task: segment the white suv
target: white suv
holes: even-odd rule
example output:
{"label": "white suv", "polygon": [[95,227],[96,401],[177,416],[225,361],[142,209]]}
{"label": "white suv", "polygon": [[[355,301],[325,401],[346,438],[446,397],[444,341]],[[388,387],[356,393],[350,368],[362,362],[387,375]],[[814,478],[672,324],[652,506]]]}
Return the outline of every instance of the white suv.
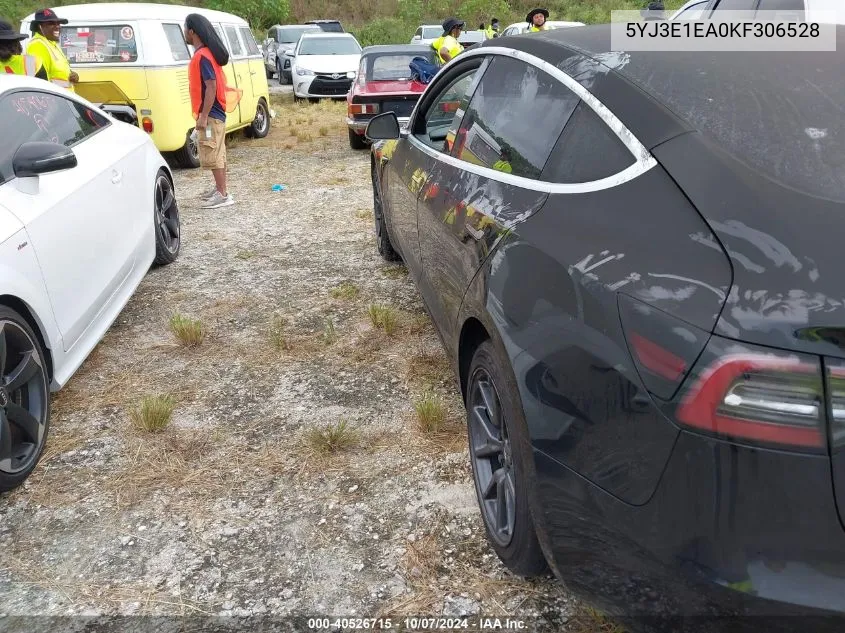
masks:
{"label": "white suv", "polygon": [[296,48],[292,53],[291,72],[295,97],[299,99],[304,98],[345,98],[355,77],[360,61],[362,48],[353,35],[346,33],[306,33],[301,36]]}

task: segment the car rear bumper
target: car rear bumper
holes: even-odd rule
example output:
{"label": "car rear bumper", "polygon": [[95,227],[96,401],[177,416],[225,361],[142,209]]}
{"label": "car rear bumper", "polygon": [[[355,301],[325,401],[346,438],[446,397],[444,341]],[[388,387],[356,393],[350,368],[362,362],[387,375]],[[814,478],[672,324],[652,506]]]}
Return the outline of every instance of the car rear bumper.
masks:
{"label": "car rear bumper", "polygon": [[[349,128],[360,135],[363,135],[369,122],[372,119],[359,119],[351,117],[347,117],[346,121]],[[409,123],[409,117],[399,117],[398,119],[400,127],[405,126]]]}
{"label": "car rear bumper", "polygon": [[[637,618],[676,618],[680,616],[721,616],[825,616],[812,631],[842,630],[845,623],[845,533],[837,515],[828,457],[744,447],[682,431],[652,499],[640,506],[626,504],[535,448],[534,516],[542,546],[556,573],[570,586],[613,615]],[[748,623],[752,630],[812,630],[789,619],[782,620],[766,618]],[[713,619],[713,625],[699,630],[724,630],[725,621]]]}

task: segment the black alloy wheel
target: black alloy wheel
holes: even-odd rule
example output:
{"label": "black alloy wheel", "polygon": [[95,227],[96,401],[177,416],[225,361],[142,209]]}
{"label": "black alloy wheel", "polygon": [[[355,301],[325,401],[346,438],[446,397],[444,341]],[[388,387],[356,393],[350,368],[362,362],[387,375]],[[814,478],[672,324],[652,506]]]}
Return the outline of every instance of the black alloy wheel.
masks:
{"label": "black alloy wheel", "polygon": [[34,469],[43,451],[48,433],[50,410],[50,394],[44,353],[41,344],[28,324],[18,313],[4,306],[0,306],[0,491],[10,490],[20,485]]}
{"label": "black alloy wheel", "polygon": [[513,450],[496,386],[488,373],[483,367],[479,367],[472,377],[468,401],[470,457],[475,475],[478,496],[490,535],[498,546],[507,547],[513,538],[516,513],[516,488],[513,458]]}
{"label": "black alloy wheel", "polygon": [[156,178],[154,194],[154,209],[156,250],[155,264],[164,265],[172,263],[178,256],[181,246],[181,231],[178,205],[172,183],[162,170]]}
{"label": "black alloy wheel", "polygon": [[487,340],[479,345],[472,358],[466,392],[467,427],[470,458],[477,495],[489,541],[503,563],[514,573],[528,577],[545,573],[548,567],[539,543],[530,501],[530,482],[533,470],[530,443],[526,421],[519,401],[518,390],[506,355]]}

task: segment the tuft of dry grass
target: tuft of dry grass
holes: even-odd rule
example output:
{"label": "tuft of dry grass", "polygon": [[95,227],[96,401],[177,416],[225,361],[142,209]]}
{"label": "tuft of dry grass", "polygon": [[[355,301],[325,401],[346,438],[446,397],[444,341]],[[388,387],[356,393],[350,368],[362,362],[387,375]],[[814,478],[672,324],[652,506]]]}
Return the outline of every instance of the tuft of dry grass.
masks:
{"label": "tuft of dry grass", "polygon": [[569,619],[567,626],[567,630],[573,633],[626,633],[626,631],[621,625],[591,606],[583,604],[579,604],[575,616]]}
{"label": "tuft of dry grass", "polygon": [[235,255],[237,259],[246,260],[250,260],[256,256],[256,252],[251,250],[243,250],[245,251],[240,251]]}
{"label": "tuft of dry grass", "polygon": [[373,211],[370,209],[358,209],[355,214],[357,219],[364,221],[368,221],[368,222],[373,220]]}
{"label": "tuft of dry grass", "polygon": [[384,267],[380,269],[381,274],[388,278],[393,279],[399,279],[404,278],[408,276],[408,271],[404,266],[400,265],[389,265]]}
{"label": "tuft of dry grass", "polygon": [[141,401],[132,408],[130,412],[130,418],[133,424],[136,429],[152,433],[159,432],[165,429],[171,421],[175,403],[173,397],[169,395],[155,395],[144,397]]}
{"label": "tuft of dry grass", "polygon": [[392,336],[396,331],[398,323],[398,318],[397,311],[393,308],[389,306],[384,306],[375,304],[371,304],[368,308],[368,315],[373,326],[377,329],[383,330],[388,336]]}
{"label": "tuft of dry grass", "polygon": [[286,320],[280,314],[274,314],[270,323],[268,335],[271,345],[278,351],[282,351],[290,349],[290,343],[285,330],[287,324]]}
{"label": "tuft of dry grass", "polygon": [[313,135],[306,131],[298,130],[296,133],[296,137],[299,142],[308,142],[313,141]]}
{"label": "tuft of dry grass", "polygon": [[431,391],[427,391],[418,398],[414,403],[414,408],[416,415],[416,420],[420,430],[426,434],[435,434],[442,431],[446,422],[446,407],[441,397]]}
{"label": "tuft of dry grass", "polygon": [[334,454],[357,445],[359,438],[358,432],[348,424],[347,420],[342,420],[337,423],[318,428],[312,429],[308,432],[307,441],[310,448],[316,453],[320,455],[327,455]]}
{"label": "tuft of dry grass", "polygon": [[193,347],[201,345],[205,339],[207,333],[206,328],[202,321],[198,319],[192,319],[181,314],[176,313],[171,316],[169,323],[170,330],[181,344],[188,347]]}
{"label": "tuft of dry grass", "polygon": [[425,351],[420,351],[407,359],[406,379],[412,382],[418,382],[429,386],[444,383],[450,380],[452,376],[452,369],[445,355],[441,352],[434,353]]}
{"label": "tuft of dry grass", "polygon": [[320,136],[324,137],[328,136],[329,132],[328,128],[324,126],[321,126],[318,131]]}
{"label": "tuft of dry grass", "polygon": [[286,143],[282,146],[287,150],[290,150],[294,148],[294,145],[290,143]]}
{"label": "tuft of dry grass", "polygon": [[360,290],[357,285],[349,281],[345,281],[330,290],[330,294],[331,298],[349,300],[356,298],[360,294]]}
{"label": "tuft of dry grass", "polygon": [[327,345],[331,345],[337,341],[338,337],[333,321],[328,318],[325,321],[323,333],[323,342]]}

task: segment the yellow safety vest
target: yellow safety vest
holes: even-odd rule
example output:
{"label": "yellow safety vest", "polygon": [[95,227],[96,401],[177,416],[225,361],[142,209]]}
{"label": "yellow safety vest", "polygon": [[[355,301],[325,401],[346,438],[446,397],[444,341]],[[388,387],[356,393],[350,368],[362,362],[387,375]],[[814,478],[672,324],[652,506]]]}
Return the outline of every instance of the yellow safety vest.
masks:
{"label": "yellow safety vest", "polygon": [[13,55],[7,60],[0,63],[0,71],[4,71],[7,74],[11,74],[31,76],[35,77],[40,67],[39,61],[36,57],[29,55]]}
{"label": "yellow safety vest", "polygon": [[494,38],[495,34],[496,33],[492,27],[488,27],[485,32],[488,39],[490,39]]}
{"label": "yellow safety vest", "polygon": [[438,62],[442,65],[447,61],[443,59],[440,53],[441,48],[446,48],[452,59],[463,51],[463,47],[452,35],[444,35],[437,39],[432,44],[432,48],[434,48]]}
{"label": "yellow safety vest", "polygon": [[70,79],[71,68],[69,62],[58,44],[49,40],[39,33],[36,33],[27,48],[27,54],[37,57],[47,72],[48,80],[55,84],[74,92]]}
{"label": "yellow safety vest", "polygon": [[529,32],[538,32],[542,31],[549,30],[548,26],[544,23],[541,27],[537,27],[537,26],[532,24],[530,28],[529,27]]}
{"label": "yellow safety vest", "polygon": [[511,164],[507,161],[503,160],[500,160],[493,164],[493,169],[499,171],[506,173],[512,174],[512,168]]}

